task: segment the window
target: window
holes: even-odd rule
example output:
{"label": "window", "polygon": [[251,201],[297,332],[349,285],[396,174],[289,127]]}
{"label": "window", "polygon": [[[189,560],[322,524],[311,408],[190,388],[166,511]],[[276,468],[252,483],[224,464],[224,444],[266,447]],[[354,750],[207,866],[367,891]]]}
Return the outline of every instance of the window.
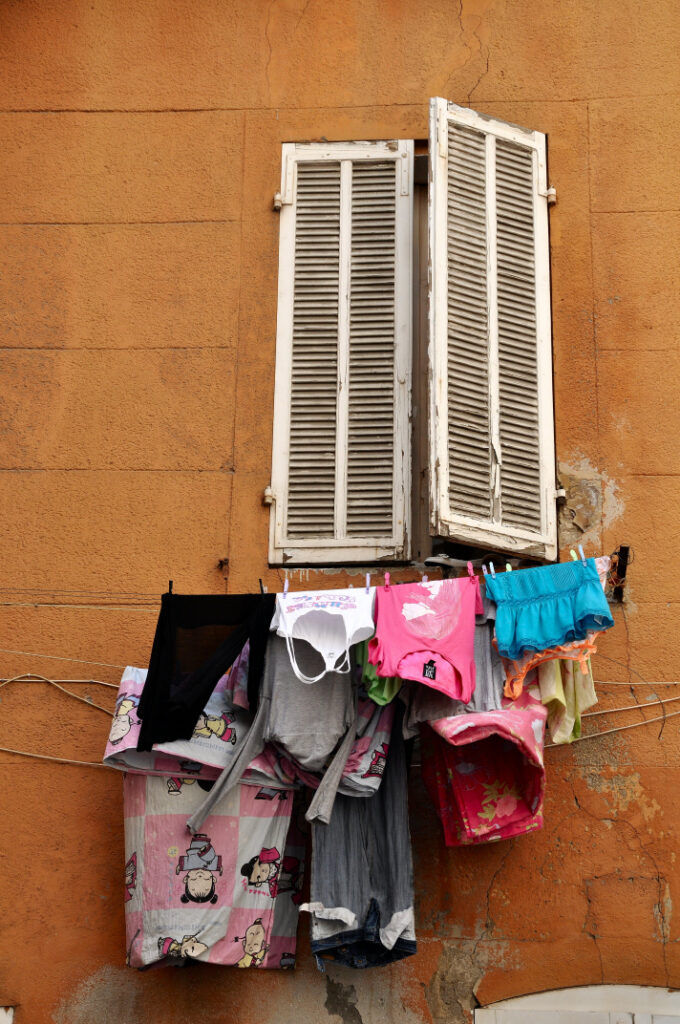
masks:
{"label": "window", "polygon": [[430,107],[428,231],[429,244],[429,341],[413,330],[413,271],[413,141],[288,144],[283,146],[276,376],[269,560],[273,563],[312,564],[407,560],[410,556],[411,462],[411,369],[416,345],[416,366],[427,365],[429,385],[429,533],[473,545],[550,559],[556,555],[556,528],[545,137],[434,98]]}

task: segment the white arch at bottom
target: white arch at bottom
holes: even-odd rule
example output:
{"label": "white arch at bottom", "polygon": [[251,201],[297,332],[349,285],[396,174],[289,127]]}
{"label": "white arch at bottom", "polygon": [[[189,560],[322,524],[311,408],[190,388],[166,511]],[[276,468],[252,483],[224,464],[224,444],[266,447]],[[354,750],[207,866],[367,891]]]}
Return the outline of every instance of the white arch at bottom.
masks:
{"label": "white arch at bottom", "polygon": [[680,991],[648,986],[622,985],[594,985],[535,993],[506,1000],[475,1010],[474,1024],[680,1024]]}

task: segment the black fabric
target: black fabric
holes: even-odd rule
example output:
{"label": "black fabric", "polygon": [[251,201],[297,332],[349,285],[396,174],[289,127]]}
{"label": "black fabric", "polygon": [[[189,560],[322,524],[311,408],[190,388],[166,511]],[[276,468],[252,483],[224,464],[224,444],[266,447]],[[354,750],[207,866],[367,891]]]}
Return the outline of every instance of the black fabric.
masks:
{"label": "black fabric", "polygon": [[233,663],[248,640],[250,644],[248,679],[248,696],[251,709],[257,707],[266,643],[275,605],[275,594],[243,595],[181,595],[168,593],[163,595],[152,649],[147,678],[137,713],[142,722],[136,750],[147,751],[156,743],[190,738],[200,715],[221,676]]}

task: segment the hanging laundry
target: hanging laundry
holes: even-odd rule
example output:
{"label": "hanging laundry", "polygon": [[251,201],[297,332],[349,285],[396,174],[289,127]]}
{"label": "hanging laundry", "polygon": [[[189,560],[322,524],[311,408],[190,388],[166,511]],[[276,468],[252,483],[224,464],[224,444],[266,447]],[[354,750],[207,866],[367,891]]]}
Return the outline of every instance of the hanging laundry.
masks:
{"label": "hanging laundry", "polygon": [[300,908],[311,913],[311,947],[321,970],[326,959],[349,967],[362,968],[384,965],[414,954],[417,950],[414,926],[413,893],[413,870],[408,819],[406,768],[402,735],[401,713],[396,713],[382,784],[376,794],[366,801],[338,795],[330,824],[312,824],[311,900]]}
{"label": "hanging laundry", "polygon": [[138,751],[148,751],[156,743],[191,738],[199,716],[220,679],[242,650],[246,642],[250,640],[249,681],[250,702],[255,706],[263,664],[265,642],[274,609],[274,595],[180,595],[169,593],[163,595],[151,655],[146,683],[136,712],[142,724],[138,738]]}
{"label": "hanging laundry", "polygon": [[[506,679],[504,691],[507,697],[515,699],[519,696],[526,677],[533,669],[544,663],[554,659],[578,661],[583,674],[588,672],[589,659],[597,650],[596,642],[600,635],[599,631],[590,631],[583,640],[577,640],[538,651],[528,650],[516,659],[503,658]],[[604,592],[611,561],[608,556],[601,556],[594,560],[600,583]]]}
{"label": "hanging laundry", "polygon": [[597,703],[590,662],[587,663],[585,672],[574,661],[564,660],[555,660],[542,663],[538,669],[538,684],[542,703],[548,708],[548,728],[552,742],[558,744],[569,743],[581,736],[581,713]]}
{"label": "hanging laundry", "polygon": [[[312,685],[301,682],[290,661],[286,641],[272,632],[268,640],[258,709],[245,742],[238,755],[222,773],[213,790],[207,795],[203,805],[187,823],[192,830],[199,830],[212,805],[225,792],[237,785],[251,761],[260,754],[267,742],[274,743],[307,771],[326,770],[315,799],[324,817],[329,817],[337,787],[354,739],[357,713],[354,681],[350,674],[335,672],[325,673],[323,678]],[[300,649],[301,665],[306,669],[314,654],[307,646]]]}
{"label": "hanging laundry", "polygon": [[484,612],[477,577],[471,576],[465,578],[376,588],[376,635],[369,643],[369,659],[377,667],[378,676],[395,676],[420,682],[466,703],[470,700],[475,687],[474,644],[475,616]]}
{"label": "hanging laundry", "polygon": [[515,700],[521,692],[526,678],[536,668],[552,661],[562,660],[578,664],[582,674],[588,674],[590,657],[597,652],[596,641],[601,634],[597,632],[589,632],[585,639],[534,652],[528,651],[515,661],[508,659],[502,659],[505,672],[505,681],[504,692],[506,696]]}
{"label": "hanging laundry", "polygon": [[[385,767],[395,709],[394,703],[380,708],[360,688],[357,705],[357,717],[354,732],[354,739],[337,787],[337,792],[349,796],[365,797],[372,796],[379,788]],[[281,755],[283,765],[289,778],[297,780],[303,785],[316,790],[325,775],[306,771],[283,751]]]}
{"label": "hanging laundry", "polygon": [[537,698],[527,690],[515,701],[505,701],[502,710],[440,719],[421,727],[423,779],[442,823],[446,846],[477,844],[510,837],[541,828],[543,823],[542,810],[545,782],[543,751],[546,711]]}
{"label": "hanging laundry", "polygon": [[[350,673],[349,649],[352,645],[369,638],[374,632],[373,609],[375,588],[349,588],[345,589],[322,591],[281,593],[276,596],[276,607],[270,628],[284,638],[294,673],[299,681],[309,684],[317,682],[330,672]],[[315,666],[304,671],[299,666],[294,639],[305,641],[316,653]]]}
{"label": "hanging laundry", "polygon": [[165,779],[130,772],[124,780],[126,928],[129,966],[142,968],[159,962],[181,966],[191,959],[240,967],[285,968],[295,964],[297,923],[304,868],[304,841],[296,826],[292,825],[293,795],[285,791],[272,800],[257,787],[242,785],[224,796],[205,823],[205,832],[191,837],[185,830],[184,820],[199,803],[203,794],[197,784],[170,791]]}
{"label": "hanging laundry", "polygon": [[486,598],[483,584],[479,586],[484,610],[476,615],[474,636],[475,688],[468,704],[453,699],[438,691],[414,682],[407,682],[399,695],[406,708],[404,720],[404,737],[409,738],[418,735],[418,724],[435,719],[473,712],[501,710],[505,675],[502,661],[493,644],[495,613],[495,604]]}
{"label": "hanging laundry", "polygon": [[580,560],[487,576],[487,594],[497,605],[496,634],[498,649],[501,655],[514,661],[528,651],[542,651],[575,641],[585,640],[588,633],[605,630],[614,624],[602,587],[594,558],[584,561]]}
{"label": "hanging laundry", "polygon": [[377,704],[384,706],[390,703],[399,692],[404,681],[397,677],[383,677],[378,675],[375,666],[369,661],[368,650],[369,641],[364,640],[354,648],[354,654],[361,671],[361,680],[369,698]]}
{"label": "hanging laundry", "polygon": [[147,670],[129,667],[124,670],[119,689],[112,723],[104,756],[104,763],[114,767],[179,779],[183,776],[213,780],[236,759],[244,745],[251,727],[252,714],[234,701],[244,702],[249,660],[249,650],[247,644],[229,670],[222,676],[198,718],[191,739],[156,744],[152,751],[138,751],[137,742],[141,724],[137,715],[138,705],[146,682]]}

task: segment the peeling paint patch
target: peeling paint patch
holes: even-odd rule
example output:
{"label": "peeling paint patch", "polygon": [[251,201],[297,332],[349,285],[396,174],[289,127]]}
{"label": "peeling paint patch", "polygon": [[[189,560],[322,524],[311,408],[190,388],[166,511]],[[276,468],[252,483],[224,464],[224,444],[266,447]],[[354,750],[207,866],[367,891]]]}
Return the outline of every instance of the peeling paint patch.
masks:
{"label": "peeling paint patch", "polygon": [[604,776],[601,771],[594,771],[584,772],[584,780],[589,788],[605,797],[609,797],[612,809],[616,811],[626,811],[631,804],[635,804],[640,810],[645,821],[649,821],[662,809],[656,800],[649,798],[641,784],[639,773],[633,772],[626,774],[618,772],[608,777]]}
{"label": "peeling paint patch", "polygon": [[580,543],[598,550],[602,542],[601,529],[610,527],[623,516],[625,509],[618,483],[606,474],[601,472],[585,457],[572,461],[559,463],[559,479],[566,492],[566,500],[559,508],[559,542],[561,547],[570,547]]}
{"label": "peeling paint patch", "polygon": [[447,942],[442,950],[437,969],[425,991],[427,1001],[434,1024],[468,1024],[473,1018],[474,1009],[480,1005],[475,994],[489,967],[511,969],[508,955],[509,943],[483,940],[464,940],[459,942]]}

